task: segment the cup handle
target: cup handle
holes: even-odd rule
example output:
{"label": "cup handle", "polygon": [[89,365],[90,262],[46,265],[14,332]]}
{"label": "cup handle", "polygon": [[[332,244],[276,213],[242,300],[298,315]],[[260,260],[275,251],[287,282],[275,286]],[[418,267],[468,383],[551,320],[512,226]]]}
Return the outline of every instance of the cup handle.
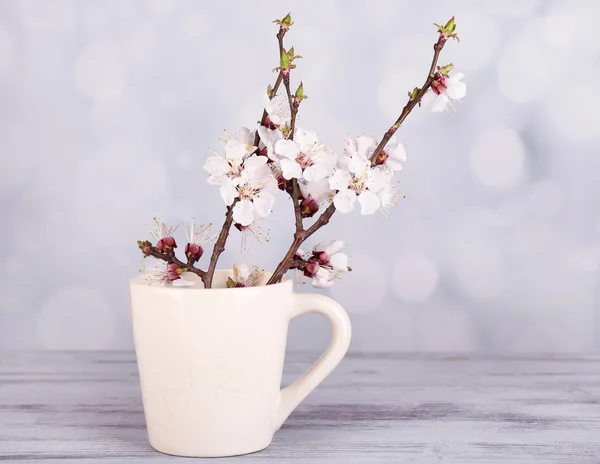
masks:
{"label": "cup handle", "polygon": [[348,350],[351,338],[351,325],[348,315],[341,305],[330,298],[319,294],[305,293],[294,293],[294,306],[290,316],[290,320],[302,314],[313,313],[321,314],[326,317],[332,327],[332,338],[326,350],[316,362],[298,379],[280,391],[279,403],[275,420],[275,430],[279,429],[294,409],[327,377],[340,362]]}

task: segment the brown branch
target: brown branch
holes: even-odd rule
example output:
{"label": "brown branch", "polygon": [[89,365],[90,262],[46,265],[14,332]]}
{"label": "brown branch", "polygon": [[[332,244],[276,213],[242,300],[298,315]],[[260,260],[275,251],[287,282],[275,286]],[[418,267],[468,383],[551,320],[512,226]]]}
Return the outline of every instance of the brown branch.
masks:
{"label": "brown branch", "polygon": [[[280,85],[283,79],[283,73],[280,71],[274,85],[272,89],[272,95],[274,96],[279,88]],[[265,108],[263,111],[263,113],[260,121],[260,125],[264,125],[265,122],[268,115],[268,114]],[[258,131],[256,131],[254,142],[254,146],[258,146],[258,145],[260,141],[260,137]]]}
{"label": "brown branch", "polygon": [[438,59],[445,42],[445,41],[441,35],[436,44],[434,44],[434,54],[431,66],[427,78],[425,82],[414,98],[409,99],[409,102],[406,104],[397,120],[388,130],[373,153],[370,159],[372,163],[375,163],[379,155],[384,148],[406,118],[420,101],[430,87],[434,79],[434,74]]}
{"label": "brown branch", "polygon": [[206,288],[211,288],[214,274],[219,257],[225,249],[225,245],[233,222],[233,208],[237,200],[235,200],[232,205],[227,207],[226,218],[212,252],[210,263],[208,269],[202,279]]}
{"label": "brown branch", "polygon": [[[436,68],[438,59],[445,42],[441,35],[438,40],[434,45],[434,54],[431,66],[426,81],[415,97],[410,99],[403,109],[400,115],[396,121],[385,134],[370,159],[374,165],[376,159],[405,119],[420,102],[422,98],[430,87],[434,79],[434,72]],[[289,268],[296,253],[302,243],[311,236],[328,223],[330,219],[336,210],[335,206],[333,202],[305,232],[301,234],[296,233],[293,241],[285,256],[276,269],[267,283],[267,285],[279,282],[285,273]],[[288,98],[290,98],[290,94],[288,90]]]}
{"label": "brown branch", "polygon": [[177,264],[179,268],[184,269],[195,274],[204,279],[206,275],[206,271],[196,268],[192,264],[183,262],[178,259],[173,255],[168,255],[162,252],[157,248],[157,247],[153,246],[147,251],[146,256],[151,256],[165,261],[169,263],[173,263]]}
{"label": "brown branch", "polygon": [[[233,204],[227,208],[226,218],[212,252],[210,263],[205,275],[201,276],[204,282],[205,288],[211,288],[214,274],[219,257],[225,249],[225,245],[229,234],[230,229],[233,223],[233,208],[237,200],[235,200]],[[283,71],[280,71],[273,87],[271,97],[275,95],[284,79]],[[282,41],[284,33],[280,28],[280,31],[277,35],[279,44],[280,56],[283,50],[283,45]],[[254,142],[254,146],[258,147],[260,141],[260,137],[258,131],[256,131]],[[264,125],[266,119],[268,114],[264,108],[261,118],[261,125]]]}
{"label": "brown branch", "polygon": [[[302,215],[300,210],[299,199],[299,188],[297,178],[292,178],[292,190],[291,195],[294,209],[296,233],[295,237],[302,234],[303,230]],[[295,123],[298,110],[298,106],[294,104],[294,99],[291,92],[289,73],[283,76],[283,81],[289,105],[291,118],[290,123],[290,131],[288,139],[293,141],[295,127]],[[283,37],[286,32],[282,28],[277,35],[279,46],[280,54],[283,53]]]}

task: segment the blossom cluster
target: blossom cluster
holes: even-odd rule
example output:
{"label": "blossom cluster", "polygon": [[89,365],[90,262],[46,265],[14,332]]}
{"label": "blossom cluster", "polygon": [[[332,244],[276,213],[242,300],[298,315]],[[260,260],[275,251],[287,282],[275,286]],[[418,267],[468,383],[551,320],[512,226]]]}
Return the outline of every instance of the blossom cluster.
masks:
{"label": "blossom cluster", "polygon": [[[439,54],[449,38],[458,40],[454,16],[443,25],[436,25],[439,36],[434,46],[434,59],[424,85],[409,92],[409,99],[398,119],[379,140],[367,135],[344,139],[338,148],[332,148],[321,141],[315,132],[296,126],[296,115],[305,96],[303,82],[293,94],[290,88],[290,78],[299,58],[293,47],[285,49],[283,39],[293,24],[290,14],[274,22],[279,25],[278,39],[280,53],[277,79],[274,87],[269,86],[263,97],[263,115],[255,127],[240,127],[219,141],[216,148],[202,166],[208,175],[207,183],[218,187],[227,212],[225,222],[217,239],[207,272],[194,266],[204,255],[204,245],[209,239],[210,227],[195,229],[192,223],[185,249],[186,261],[180,261],[174,256],[177,245],[170,228],[157,220],[154,235],[155,243],[137,242],[144,254],[164,261],[164,266],[156,264],[145,272],[154,281],[185,285],[185,274],[190,272],[201,278],[206,286],[210,287],[217,260],[224,249],[231,227],[258,237],[259,222],[269,217],[275,208],[277,196],[282,192],[289,194],[293,204],[296,230],[292,245],[267,283],[277,283],[288,269],[294,269],[311,279],[316,288],[329,288],[348,268],[348,255],[341,251],[346,245],[340,240],[320,243],[314,246],[310,254],[299,248],[306,239],[327,223],[335,210],[345,215],[357,208],[362,215],[372,215],[379,211],[385,214],[396,204],[396,178],[408,159],[405,147],[396,137],[395,133],[409,113],[418,105],[429,106],[434,113],[453,108],[467,93],[462,73],[452,73],[453,65],[436,66]],[[241,287],[257,285],[263,279],[262,271],[242,264],[235,265],[226,287]],[[305,228],[303,221],[320,213],[309,228]]]}

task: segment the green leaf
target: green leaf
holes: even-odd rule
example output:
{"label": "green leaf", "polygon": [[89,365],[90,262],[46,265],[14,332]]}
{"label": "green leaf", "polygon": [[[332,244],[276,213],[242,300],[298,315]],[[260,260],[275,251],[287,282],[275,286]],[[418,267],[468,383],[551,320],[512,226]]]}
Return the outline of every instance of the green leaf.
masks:
{"label": "green leaf", "polygon": [[231,277],[229,277],[226,282],[226,288],[231,288],[235,286],[235,283]]}
{"label": "green leaf", "polygon": [[280,60],[280,67],[283,69],[289,69],[290,67],[291,61],[290,63],[290,58],[287,52],[283,49]]}

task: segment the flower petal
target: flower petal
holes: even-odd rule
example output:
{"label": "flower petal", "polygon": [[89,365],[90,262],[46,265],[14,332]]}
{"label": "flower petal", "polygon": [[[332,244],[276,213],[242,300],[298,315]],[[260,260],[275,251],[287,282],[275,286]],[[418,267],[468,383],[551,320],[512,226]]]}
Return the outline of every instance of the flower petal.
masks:
{"label": "flower petal", "polygon": [[329,182],[330,188],[336,190],[340,190],[347,189],[349,184],[352,179],[351,174],[347,170],[343,169],[338,169],[334,172],[333,176],[329,177]]}
{"label": "flower petal", "polygon": [[275,153],[278,155],[283,156],[289,159],[295,160],[300,152],[300,150],[298,146],[295,142],[291,140],[287,140],[283,139],[276,142],[275,147]]}
{"label": "flower petal", "polygon": [[370,168],[371,164],[370,160],[365,157],[361,155],[357,155],[352,157],[349,164],[349,168],[350,172],[354,173],[355,175],[360,176],[364,175],[368,170]]}
{"label": "flower petal", "polygon": [[357,154],[357,150],[355,141],[353,139],[349,138],[344,138],[343,141],[343,146],[344,150],[348,156],[352,156],[356,154]]}
{"label": "flower petal", "polygon": [[330,172],[324,165],[320,164],[315,164],[310,166],[304,170],[303,178],[312,183],[313,182],[325,179]]}
{"label": "flower petal", "polygon": [[264,156],[260,156],[253,154],[244,161],[244,171],[252,173],[261,170],[265,167],[267,160]]}
{"label": "flower petal", "polygon": [[242,163],[244,157],[256,149],[256,147],[251,147],[243,143],[236,140],[230,140],[226,143],[225,150],[227,159],[233,161],[238,165]]}
{"label": "flower petal", "polygon": [[437,95],[434,101],[433,102],[431,109],[432,112],[441,112],[445,111],[447,106],[449,102],[449,98],[444,92],[443,94]]}
{"label": "flower petal", "polygon": [[358,200],[361,206],[361,214],[365,215],[369,215],[375,213],[379,208],[381,204],[378,196],[374,193],[368,190],[364,190],[358,197]]}
{"label": "flower petal", "polygon": [[448,84],[445,93],[447,96],[455,100],[461,99],[461,98],[465,97],[466,93],[466,83],[457,80],[453,81],[447,80]]}
{"label": "flower petal", "polygon": [[235,186],[235,184],[228,179],[225,179],[223,183],[220,188],[220,193],[223,200],[227,206],[230,206],[238,195],[238,192]]}
{"label": "flower petal", "polygon": [[348,270],[348,256],[344,253],[336,253],[330,256],[330,265],[336,270],[340,271],[344,271],[344,272]]}
{"label": "flower petal", "polygon": [[330,256],[334,255],[346,246],[345,242],[341,240],[333,240],[326,242],[321,242],[317,244],[313,247],[313,252],[324,252]]}
{"label": "flower petal", "polygon": [[233,267],[233,277],[236,282],[242,282],[246,280],[250,275],[250,268],[244,263],[240,263],[238,264],[234,264]]}
{"label": "flower petal", "polygon": [[305,180],[301,180],[299,183],[299,187],[302,194],[304,198],[311,197],[320,205],[325,202],[330,201],[332,196],[334,192],[330,188],[328,179],[325,178],[318,181],[308,182]]}
{"label": "flower petal", "polygon": [[340,190],[334,197],[333,201],[335,206],[337,210],[344,214],[349,213],[353,208],[356,201],[356,194],[350,190],[346,189],[344,190]]}
{"label": "flower petal", "polygon": [[392,177],[392,173],[388,170],[384,168],[379,167],[375,167],[370,169],[368,173],[367,178],[366,184],[370,191],[374,192],[374,193],[384,188],[389,187]]}
{"label": "flower petal", "polygon": [[261,218],[267,217],[271,214],[273,206],[275,202],[275,196],[271,193],[267,191],[260,191],[255,197],[253,201],[255,209],[255,214]]}
{"label": "flower petal", "polygon": [[316,133],[312,132],[308,132],[300,127],[296,132],[294,138],[300,147],[302,151],[309,151],[310,147],[314,145],[318,144],[318,138]]}
{"label": "flower petal", "polygon": [[288,158],[284,158],[280,160],[280,165],[284,179],[289,180],[293,178],[300,178],[302,175],[302,169],[300,165],[294,160],[286,159]]}
{"label": "flower petal", "polygon": [[356,141],[358,149],[358,154],[365,158],[369,158],[377,146],[377,142],[373,138],[369,136],[359,136]]}
{"label": "flower petal", "polygon": [[254,143],[255,135],[257,130],[250,130],[248,127],[241,126],[236,129],[235,134],[235,138],[240,142],[251,147]]}
{"label": "flower petal", "polygon": [[265,93],[263,96],[263,104],[264,108],[267,113],[267,114],[271,114],[273,111],[273,104],[269,95]]}
{"label": "flower petal", "polygon": [[330,271],[322,267],[317,271],[317,273],[315,277],[312,282],[312,285],[316,288],[328,288],[332,286],[334,282],[334,279]]}
{"label": "flower petal", "polygon": [[230,167],[226,160],[219,156],[210,156],[206,161],[203,167],[205,171],[214,176],[221,176],[225,174],[225,173],[229,171]]}
{"label": "flower petal", "polygon": [[386,151],[389,155],[389,157],[395,160],[403,162],[407,161],[407,153],[403,144],[397,143],[398,144],[388,145]]}
{"label": "flower petal", "polygon": [[390,157],[386,160],[385,165],[386,166],[390,169],[394,171],[402,171],[402,164],[398,161]]}
{"label": "flower petal", "polygon": [[233,218],[235,222],[243,226],[250,225],[254,220],[254,206],[252,202],[248,200],[244,199],[237,202],[233,208]]}

